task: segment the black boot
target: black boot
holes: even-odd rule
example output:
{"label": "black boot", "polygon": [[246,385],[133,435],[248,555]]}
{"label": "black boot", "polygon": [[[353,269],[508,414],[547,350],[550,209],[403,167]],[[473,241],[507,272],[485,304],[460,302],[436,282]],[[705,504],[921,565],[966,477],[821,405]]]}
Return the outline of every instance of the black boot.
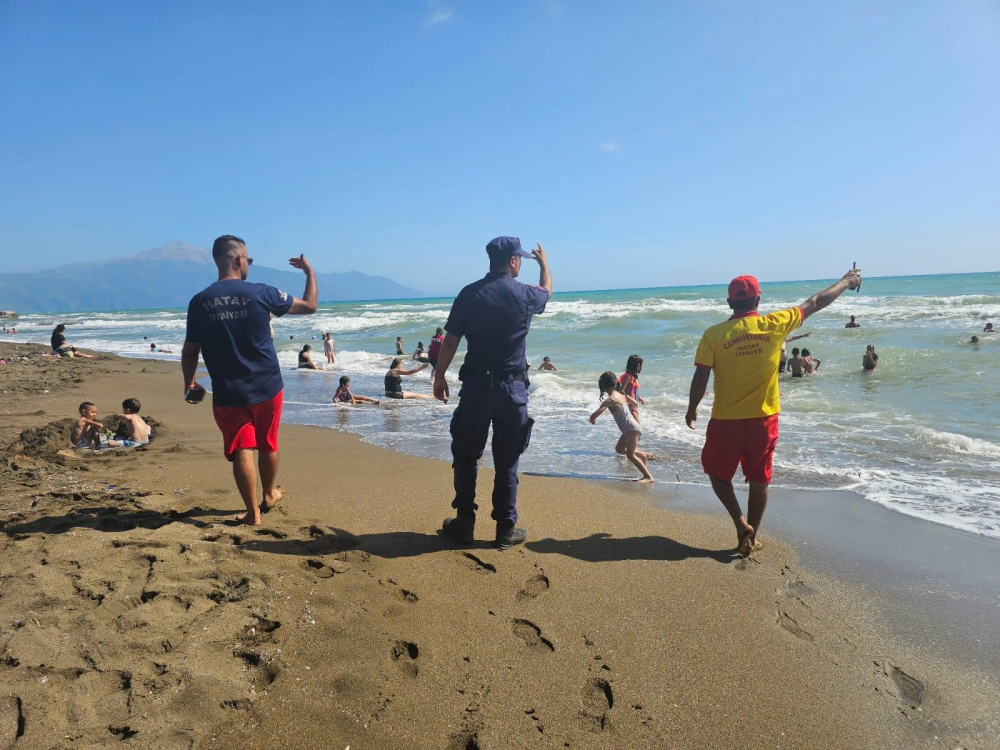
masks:
{"label": "black boot", "polygon": [[501,551],[506,550],[515,545],[521,544],[526,540],[527,534],[525,530],[521,528],[514,527],[501,532],[499,529],[494,543],[494,547]]}
{"label": "black boot", "polygon": [[474,541],[474,518],[470,520],[459,517],[454,518],[446,518],[442,525],[442,530],[443,534],[459,544],[472,544]]}

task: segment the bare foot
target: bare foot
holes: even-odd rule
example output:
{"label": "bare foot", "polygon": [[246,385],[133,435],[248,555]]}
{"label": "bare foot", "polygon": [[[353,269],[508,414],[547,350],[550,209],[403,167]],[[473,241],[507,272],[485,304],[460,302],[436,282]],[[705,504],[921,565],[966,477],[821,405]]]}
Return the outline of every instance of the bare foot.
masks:
{"label": "bare foot", "polygon": [[760,541],[754,540],[751,552],[755,552],[764,549],[764,543]]}
{"label": "bare foot", "polygon": [[277,486],[269,498],[265,497],[263,501],[260,505],[260,509],[262,513],[267,513],[284,497],[285,491],[283,487]]}
{"label": "bare foot", "polygon": [[655,482],[655,478],[649,477],[651,478],[641,478],[634,480],[637,483],[646,484],[650,484]]}
{"label": "bare foot", "polygon": [[754,532],[753,528],[748,525],[738,534],[738,541],[737,552],[744,556],[749,556],[753,550],[753,536]]}
{"label": "bare foot", "polygon": [[242,524],[250,526],[259,526],[263,524],[259,516],[255,518],[249,513],[245,513],[241,515],[236,517],[236,521]]}

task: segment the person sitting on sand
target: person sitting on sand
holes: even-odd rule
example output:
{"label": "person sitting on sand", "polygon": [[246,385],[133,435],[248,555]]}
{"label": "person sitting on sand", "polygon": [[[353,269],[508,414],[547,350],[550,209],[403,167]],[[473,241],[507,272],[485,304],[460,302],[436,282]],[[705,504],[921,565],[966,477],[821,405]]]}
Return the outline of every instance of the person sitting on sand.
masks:
{"label": "person sitting on sand", "polygon": [[96,421],[97,407],[91,402],[82,402],[78,408],[80,418],[72,425],[70,435],[73,446],[80,448],[100,448],[100,436],[104,428],[103,423]]}
{"label": "person sitting on sand", "polygon": [[151,428],[138,413],[141,407],[140,402],[134,398],[128,398],[122,402],[122,412],[121,417],[125,430],[125,437],[112,439],[108,443],[108,447],[121,447],[128,448],[149,443]]}
{"label": "person sitting on sand", "polygon": [[809,350],[804,348],[802,351],[803,369],[806,374],[816,374],[822,361],[812,356]]}
{"label": "person sitting on sand", "polygon": [[350,389],[350,378],[346,376],[342,376],[339,380],[339,385],[333,397],[333,403],[347,403],[352,405],[369,404],[379,405],[380,401],[369,397],[354,395]]}
{"label": "person sitting on sand", "polygon": [[541,365],[536,369],[547,371],[557,371],[558,369],[551,361],[549,357],[545,356]]}
{"label": "person sitting on sand", "polygon": [[879,356],[875,351],[875,347],[872,343],[867,346],[866,352],[863,358],[862,366],[864,371],[873,371],[877,368]]}
{"label": "person sitting on sand", "polygon": [[792,349],[792,357],[787,360],[787,366],[790,372],[792,378],[802,378],[804,371],[804,361],[800,355],[800,351],[798,347]]}
{"label": "person sitting on sand", "polygon": [[402,376],[407,376],[415,374],[427,368],[429,364],[425,363],[415,369],[407,370],[403,370],[401,366],[402,359],[397,358],[392,360],[390,367],[384,378],[385,394],[387,398],[398,399],[433,399],[435,396],[420,394],[402,390]]}
{"label": "person sitting on sand", "polygon": [[646,464],[650,457],[648,453],[638,450],[638,445],[641,438],[641,427],[630,410],[637,406],[637,401],[624,393],[623,387],[614,373],[609,371],[602,374],[598,383],[602,404],[590,417],[590,423],[595,424],[598,417],[606,410],[610,410],[622,434],[616,445],[615,450],[619,455],[625,455],[639,470],[642,476],[639,482],[644,483],[655,481]]}
{"label": "person sitting on sand", "polygon": [[323,335],[324,343],[324,353],[327,360],[327,364],[331,365],[335,365],[336,349],[335,344],[331,333],[328,332]]}
{"label": "person sitting on sand", "polygon": [[[53,331],[51,338],[51,345],[53,352],[62,357],[70,358],[75,357],[97,359],[97,355],[90,355],[79,352],[74,346],[67,342],[64,332],[67,327],[63,324],[58,324]],[[12,328],[11,333],[17,333]]]}
{"label": "person sitting on sand", "polygon": [[850,320],[846,325],[845,323],[845,328],[861,328],[860,324],[856,320],[856,316],[851,314]]}
{"label": "person sitting on sand", "polygon": [[986,323],[984,328],[983,331],[985,333],[991,333],[995,332],[994,330],[993,323]]}
{"label": "person sitting on sand", "polygon": [[397,337],[396,342],[396,356],[400,356],[404,355],[403,346],[403,341],[401,337]]}
{"label": "person sitting on sand", "polygon": [[305,344],[298,355],[298,369],[309,369],[314,370],[321,369],[311,360],[311,345]]}

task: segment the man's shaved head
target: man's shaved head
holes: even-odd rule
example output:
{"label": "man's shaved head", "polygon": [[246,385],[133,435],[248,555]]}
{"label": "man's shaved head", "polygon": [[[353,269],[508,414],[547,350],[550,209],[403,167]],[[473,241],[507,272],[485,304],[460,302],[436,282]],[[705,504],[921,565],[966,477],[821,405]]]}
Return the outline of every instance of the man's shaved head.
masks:
{"label": "man's shaved head", "polygon": [[213,259],[217,262],[230,256],[231,251],[245,246],[246,244],[242,238],[232,235],[224,235],[219,237],[214,241],[212,251]]}

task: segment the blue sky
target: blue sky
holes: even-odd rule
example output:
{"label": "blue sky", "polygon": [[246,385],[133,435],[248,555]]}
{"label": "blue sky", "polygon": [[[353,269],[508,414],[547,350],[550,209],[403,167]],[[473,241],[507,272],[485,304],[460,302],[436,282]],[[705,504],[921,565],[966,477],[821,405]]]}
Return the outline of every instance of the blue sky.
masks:
{"label": "blue sky", "polygon": [[177,239],[204,246],[222,232],[244,235],[257,262],[278,266],[292,253],[305,252],[321,271],[354,270],[380,274],[429,292],[450,292],[484,273],[486,241],[510,233],[548,249],[557,287],[564,290],[721,282],[743,272],[768,280],[836,277],[855,260],[873,275],[1000,269],[1000,3],[995,0],[864,2],[523,2],[242,3],[51,3],[8,0],[0,8],[0,247],[3,270],[28,270],[135,253]]}

